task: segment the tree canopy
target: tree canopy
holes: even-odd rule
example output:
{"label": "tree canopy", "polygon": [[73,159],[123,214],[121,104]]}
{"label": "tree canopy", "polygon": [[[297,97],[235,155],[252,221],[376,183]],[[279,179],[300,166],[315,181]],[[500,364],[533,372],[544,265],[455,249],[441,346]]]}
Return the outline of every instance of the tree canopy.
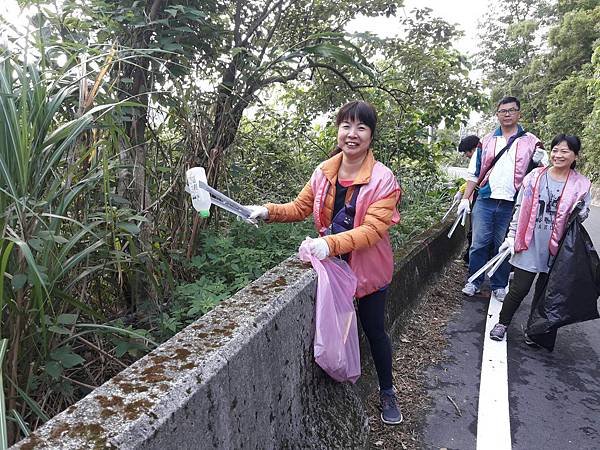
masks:
{"label": "tree canopy", "polygon": [[549,142],[555,134],[562,133],[574,134],[582,137],[584,144],[582,154],[586,175],[598,180],[598,158],[600,147],[596,139],[591,139],[593,131],[598,129],[596,106],[598,101],[597,84],[597,63],[595,55],[600,44],[600,3],[596,0],[560,0],[555,2],[532,0],[510,0],[489,12],[482,28],[482,46],[479,66],[483,69],[486,85],[492,90],[492,102],[505,95],[514,95],[522,101],[524,124]]}

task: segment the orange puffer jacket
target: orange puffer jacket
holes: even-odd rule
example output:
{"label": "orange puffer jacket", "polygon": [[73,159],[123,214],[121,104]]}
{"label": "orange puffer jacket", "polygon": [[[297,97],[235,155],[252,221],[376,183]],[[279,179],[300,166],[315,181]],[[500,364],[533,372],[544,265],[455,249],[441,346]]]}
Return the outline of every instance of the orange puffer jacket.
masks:
{"label": "orange puffer jacket", "polygon": [[[330,257],[348,253],[355,250],[371,247],[386,235],[389,228],[392,224],[393,215],[401,196],[401,191],[397,190],[388,196],[373,203],[368,207],[362,224],[351,230],[333,235],[325,236],[330,252]],[[304,220],[313,212],[314,195],[310,181],[304,187],[295,200],[285,204],[277,204],[269,203],[265,205],[269,212],[269,222],[294,222]],[[331,224],[335,198],[337,175],[344,154],[340,153],[320,164],[320,168],[329,181],[330,185],[322,210],[321,223],[327,227]],[[366,184],[370,181],[373,168],[376,163],[373,153],[370,149],[358,174],[346,194],[346,202],[349,202],[356,185]]]}

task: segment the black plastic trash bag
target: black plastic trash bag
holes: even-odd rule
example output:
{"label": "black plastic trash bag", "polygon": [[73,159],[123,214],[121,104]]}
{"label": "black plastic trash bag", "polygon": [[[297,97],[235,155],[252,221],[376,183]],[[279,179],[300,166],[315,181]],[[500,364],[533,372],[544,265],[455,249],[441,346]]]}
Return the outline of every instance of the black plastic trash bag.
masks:
{"label": "black plastic trash bag", "polygon": [[550,351],[554,349],[557,329],[562,326],[599,318],[597,303],[600,292],[600,260],[589,235],[577,217],[578,209],[570,217],[567,230],[562,240],[556,257],[550,269],[545,287],[540,296],[534,298],[526,332],[531,340]]}

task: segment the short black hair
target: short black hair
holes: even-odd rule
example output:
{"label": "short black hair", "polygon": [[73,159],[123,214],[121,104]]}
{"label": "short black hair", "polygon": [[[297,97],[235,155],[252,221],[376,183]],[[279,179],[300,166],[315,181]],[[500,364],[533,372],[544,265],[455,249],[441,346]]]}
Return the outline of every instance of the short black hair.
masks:
{"label": "short black hair", "polygon": [[352,101],[347,103],[340,108],[336,116],[336,126],[339,126],[343,121],[352,120],[362,122],[370,128],[372,137],[374,137],[377,123],[377,114],[375,108],[370,103],[363,101]]}
{"label": "short black hair", "polygon": [[557,145],[564,141],[566,142],[568,147],[572,151],[577,155],[579,154],[581,147],[581,142],[578,136],[574,135],[562,134],[562,133],[556,135],[553,139],[551,143],[550,149],[554,148]]}
{"label": "short black hair", "polygon": [[[377,113],[373,105],[367,102],[355,100],[347,103],[338,110],[335,123],[338,128],[343,121],[356,121],[364,123],[371,131],[371,139],[375,140],[375,135],[377,120]],[[343,151],[336,145],[329,156],[333,156]]]}
{"label": "short black hair", "polygon": [[464,153],[472,150],[478,146],[480,142],[480,138],[478,136],[474,135],[469,135],[462,139],[461,140],[458,146],[458,151]]}
{"label": "short black hair", "polygon": [[497,109],[502,105],[515,102],[519,111],[521,107],[520,102],[516,97],[512,96],[504,96],[497,104]]}

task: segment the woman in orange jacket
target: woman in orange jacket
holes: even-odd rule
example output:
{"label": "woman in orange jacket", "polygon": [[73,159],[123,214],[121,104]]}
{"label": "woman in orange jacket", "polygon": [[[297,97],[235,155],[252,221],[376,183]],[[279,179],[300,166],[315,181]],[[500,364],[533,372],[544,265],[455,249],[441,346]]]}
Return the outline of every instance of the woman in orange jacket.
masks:
{"label": "woman in orange jacket", "polygon": [[371,147],[376,127],[377,115],[372,105],[362,101],[352,101],[341,107],[336,116],[336,124],[338,128],[337,145],[331,158],[321,163],[315,170],[311,178],[294,201],[284,204],[269,203],[263,206],[248,206],[252,211],[251,220],[261,219],[270,222],[293,222],[303,220],[312,213],[320,237],[310,240],[309,247],[312,255],[320,259],[328,257],[341,257],[347,261],[358,279],[356,295],[358,302],[358,315],[369,342],[379,381],[382,412],[382,421],[387,424],[399,424],[402,420],[402,415],[398,406],[392,380],[392,353],[390,341],[384,326],[385,297],[387,288],[393,276],[393,255],[388,232],[389,227],[398,222],[400,218],[396,207],[401,195],[400,187],[392,171],[375,160]]}

